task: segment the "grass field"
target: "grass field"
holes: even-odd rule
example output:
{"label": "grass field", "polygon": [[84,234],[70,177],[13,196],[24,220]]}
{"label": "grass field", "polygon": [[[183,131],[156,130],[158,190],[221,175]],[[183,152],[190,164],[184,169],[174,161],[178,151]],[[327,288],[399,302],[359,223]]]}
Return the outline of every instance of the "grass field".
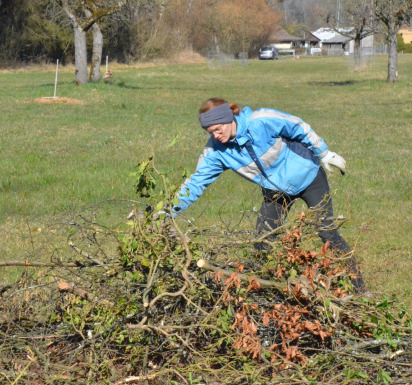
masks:
{"label": "grass field", "polygon": [[[336,213],[349,219],[341,232],[356,251],[370,289],[388,294],[395,293],[412,309],[412,148],[412,55],[399,56],[399,82],[390,85],[386,81],[387,57],[372,58],[366,68],[355,71],[349,58],[303,58],[299,60],[285,59],[274,62],[250,61],[246,67],[235,63],[232,67],[208,68],[207,63],[128,66],[112,66],[113,82],[75,86],[73,67],[60,68],[57,96],[78,99],[79,103],[44,104],[36,102],[36,98],[53,96],[55,66],[0,71],[1,154],[0,163],[0,229],[3,260],[30,257],[30,251],[36,248],[34,233],[63,213],[76,211],[108,198],[135,199],[132,180],[129,176],[139,162],[154,154],[157,167],[164,172],[175,172],[181,165],[193,172],[198,157],[207,138],[198,125],[197,111],[201,103],[209,97],[218,96],[250,108],[273,107],[301,117],[326,141],[331,149],[347,160],[347,174],[342,178],[338,172],[329,175]],[[261,196],[257,187],[228,172],[209,188],[199,202],[185,213],[195,219],[198,226],[209,226],[217,221],[235,221],[241,211],[260,206]],[[124,221],[130,207],[126,204],[108,209],[107,216],[115,225]],[[168,147],[177,134],[177,145]]]}

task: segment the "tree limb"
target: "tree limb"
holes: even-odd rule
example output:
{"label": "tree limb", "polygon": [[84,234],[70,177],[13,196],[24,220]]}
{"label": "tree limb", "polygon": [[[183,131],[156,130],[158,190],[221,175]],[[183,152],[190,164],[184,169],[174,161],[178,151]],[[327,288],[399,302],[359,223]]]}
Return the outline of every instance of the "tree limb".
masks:
{"label": "tree limb", "polygon": [[113,307],[114,305],[113,303],[109,301],[104,299],[102,300],[95,297],[92,293],[88,292],[81,287],[77,287],[73,285],[71,285],[66,282],[59,282],[58,285],[58,289],[63,292],[68,292],[78,296],[91,302],[95,302],[100,305],[104,305],[109,307]]}
{"label": "tree limb", "polygon": [[0,262],[0,267],[16,266],[35,267],[81,267],[81,264],[74,262],[66,262],[68,263],[61,262],[57,263],[49,262],[31,262],[27,260],[25,261],[8,261]]}
{"label": "tree limb", "polygon": [[[212,265],[208,261],[201,259],[197,262],[197,266],[205,270],[214,272],[218,272],[222,274],[227,277],[233,274],[233,271],[226,270]],[[261,286],[268,287],[273,287],[282,292],[285,287],[286,283],[275,282],[254,277],[255,280],[261,284]],[[245,282],[250,282],[250,276],[243,274],[238,274],[240,279]]]}

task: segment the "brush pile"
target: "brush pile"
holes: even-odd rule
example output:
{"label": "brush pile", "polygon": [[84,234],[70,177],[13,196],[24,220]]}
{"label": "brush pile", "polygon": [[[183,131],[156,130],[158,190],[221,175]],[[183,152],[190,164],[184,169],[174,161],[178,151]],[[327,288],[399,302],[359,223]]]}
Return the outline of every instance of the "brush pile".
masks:
{"label": "brush pile", "polygon": [[47,258],[19,261],[3,261],[0,266],[24,265],[23,272],[13,283],[0,285],[0,382],[6,384],[208,384],[338,384],[345,383],[368,384],[412,384],[412,321],[402,305],[394,298],[369,298],[355,295],[340,255],[334,255],[327,245],[317,248],[309,241],[314,230],[304,213],[299,216],[266,251],[257,253],[253,247],[257,235],[190,228],[184,234],[173,220],[156,219],[148,212],[129,222],[125,230],[111,230],[97,222],[99,207],[94,207],[92,212],[77,215],[64,226],[69,249],[54,248]]}

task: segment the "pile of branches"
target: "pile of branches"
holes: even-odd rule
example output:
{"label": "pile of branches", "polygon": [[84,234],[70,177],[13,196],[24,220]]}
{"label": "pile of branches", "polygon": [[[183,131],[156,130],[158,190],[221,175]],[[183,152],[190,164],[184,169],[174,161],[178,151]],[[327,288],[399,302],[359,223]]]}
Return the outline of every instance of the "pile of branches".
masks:
{"label": "pile of branches", "polygon": [[412,322],[404,307],[393,297],[368,298],[354,293],[350,277],[345,268],[344,256],[335,255],[327,246],[306,248],[306,241],[316,231],[303,213],[283,231],[277,242],[270,242],[264,237],[258,238],[269,246],[265,251],[255,252],[256,234],[188,228],[184,233],[173,219],[154,218],[148,209],[127,223],[124,229],[111,229],[97,223],[95,207],[89,216],[82,212],[66,224],[68,252],[56,252],[57,247],[46,260],[2,261],[0,267],[24,265],[21,275],[14,282],[0,286],[0,382],[6,384],[180,384],[339,384],[343,383],[388,384],[407,384],[412,382]]}

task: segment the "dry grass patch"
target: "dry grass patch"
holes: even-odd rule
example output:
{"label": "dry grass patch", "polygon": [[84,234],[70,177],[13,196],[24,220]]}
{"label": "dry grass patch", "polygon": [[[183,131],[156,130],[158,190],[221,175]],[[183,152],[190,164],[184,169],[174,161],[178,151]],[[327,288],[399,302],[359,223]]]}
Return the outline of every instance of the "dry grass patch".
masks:
{"label": "dry grass patch", "polygon": [[38,98],[34,99],[34,102],[44,104],[51,104],[55,103],[66,104],[84,104],[84,101],[82,100],[72,98],[60,97],[40,97],[42,98]]}

